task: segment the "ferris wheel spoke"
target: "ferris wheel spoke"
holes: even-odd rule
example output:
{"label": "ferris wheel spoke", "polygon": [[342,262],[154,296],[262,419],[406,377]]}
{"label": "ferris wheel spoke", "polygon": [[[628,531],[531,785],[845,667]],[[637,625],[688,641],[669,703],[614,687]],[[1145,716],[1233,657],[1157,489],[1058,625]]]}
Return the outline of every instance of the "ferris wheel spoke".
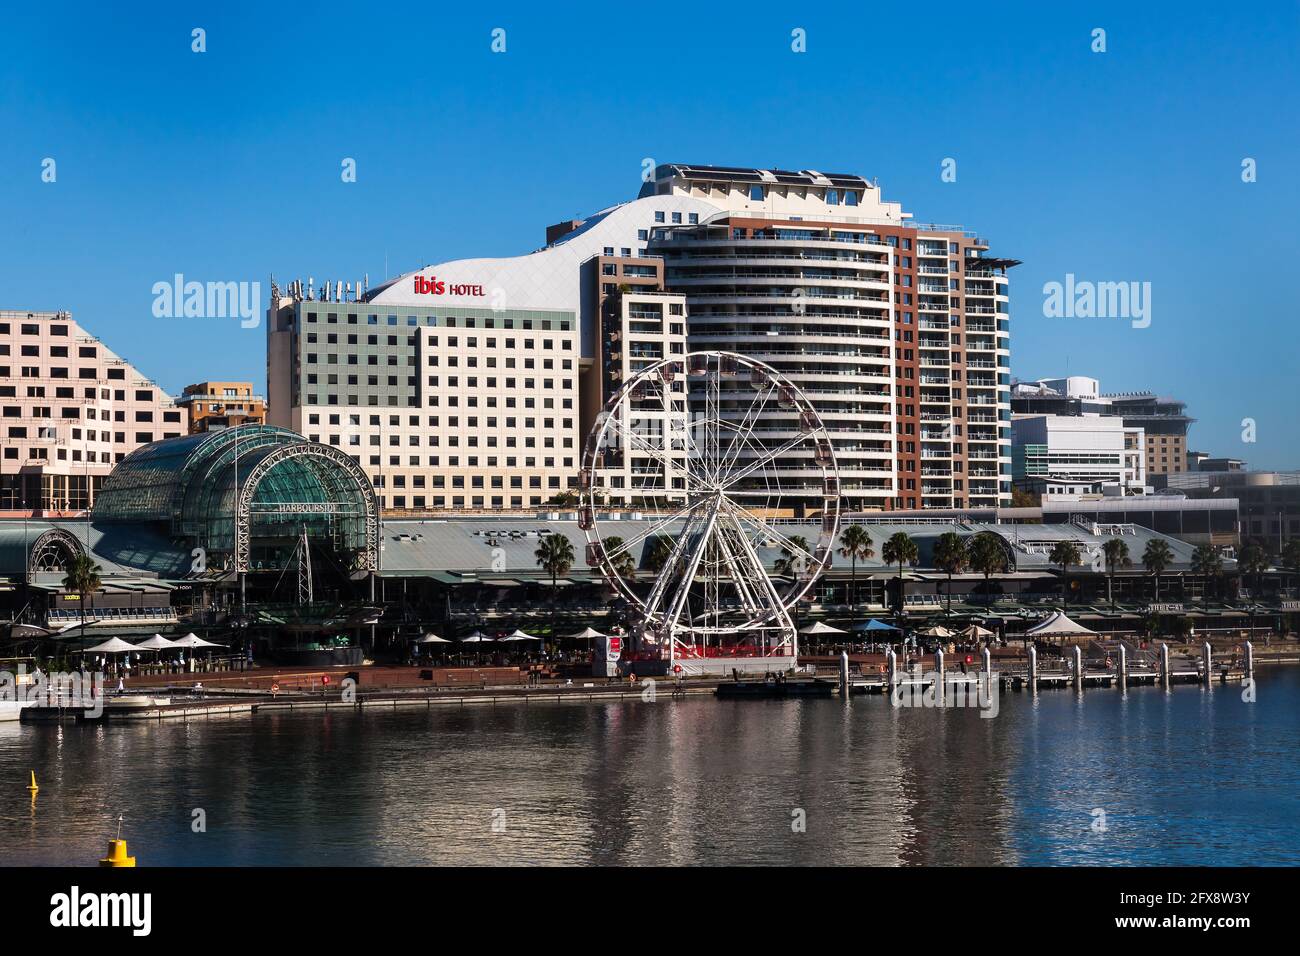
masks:
{"label": "ferris wheel spoke", "polygon": [[[686,564],[678,589],[665,614],[665,620],[670,629],[676,625],[681,618],[683,610],[688,607],[691,589],[718,522],[722,499],[713,499],[702,521],[702,526],[692,554]],[[691,536],[684,533],[677,544],[684,549]]]}
{"label": "ferris wheel spoke", "polygon": [[[668,599],[668,586],[677,577],[677,570],[686,558],[686,550],[694,532],[699,523],[699,508],[691,508],[692,513],[681,533],[675,541],[668,557],[658,574],[655,584],[643,605],[646,621],[653,621],[662,618],[667,625],[670,621],[662,607],[663,603]],[[672,634],[672,626],[666,626],[667,633]]]}
{"label": "ferris wheel spoke", "polygon": [[670,474],[674,468],[684,468],[689,474],[692,470],[689,455],[681,459],[673,459],[666,449],[656,446],[633,430],[631,424],[616,416],[612,415],[607,421],[619,438],[629,449],[641,451],[656,459]]}
{"label": "ferris wheel spoke", "polygon": [[802,444],[806,441],[807,436],[802,435],[789,441],[774,449],[767,449],[765,454],[736,472],[731,473],[719,484],[723,491],[762,468],[763,466]]}
{"label": "ferris wheel spoke", "polygon": [[653,535],[657,534],[673,522],[681,520],[689,516],[696,506],[687,505],[673,514],[656,522],[630,539],[626,539],[617,547],[606,552],[606,556],[611,559],[630,551]]}
{"label": "ferris wheel spoke", "polygon": [[741,545],[738,564],[743,573],[748,575],[747,584],[766,597],[768,609],[763,615],[763,620],[784,613],[785,602],[777,591],[756,549],[745,533],[734,508],[728,508],[727,518],[737,534]]}
{"label": "ferris wheel spoke", "polygon": [[[745,553],[747,549],[747,535],[731,515],[727,515],[727,522],[720,523],[718,539],[719,546],[732,573],[732,579],[742,606],[750,618],[764,613],[761,601],[755,592],[757,579],[751,574],[742,573],[746,566]],[[736,540],[730,540],[733,534]]]}
{"label": "ferris wheel spoke", "polygon": [[756,529],[760,536],[773,538],[786,550],[790,551],[793,555],[803,557],[812,564],[817,562],[815,555],[805,547],[801,546],[791,538],[765,522],[746,509],[737,506],[732,509],[732,514],[739,520],[749,524]]}
{"label": "ferris wheel spoke", "polygon": [[753,430],[776,386],[773,379],[765,388],[757,390],[728,446],[727,453],[724,457],[720,470],[729,472],[733,467]]}

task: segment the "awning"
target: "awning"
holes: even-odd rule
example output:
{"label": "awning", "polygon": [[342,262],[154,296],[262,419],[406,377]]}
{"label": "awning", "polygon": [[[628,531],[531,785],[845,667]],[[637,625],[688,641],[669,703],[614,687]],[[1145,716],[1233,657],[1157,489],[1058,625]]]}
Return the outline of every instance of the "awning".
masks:
{"label": "awning", "polygon": [[1089,635],[1097,633],[1070,619],[1063,613],[1058,611],[1042,621],[1026,630],[1025,635],[1030,636],[1047,636]]}
{"label": "awning", "polygon": [[135,651],[136,647],[116,637],[97,645],[83,649],[83,653],[104,653],[109,654]]}
{"label": "awning", "polygon": [[862,632],[887,631],[896,631],[900,629],[898,628],[873,618],[866,622],[855,625],[851,630]]}
{"label": "awning", "polygon": [[801,629],[799,633],[806,635],[831,634],[843,634],[847,632],[821,621],[818,621]]}

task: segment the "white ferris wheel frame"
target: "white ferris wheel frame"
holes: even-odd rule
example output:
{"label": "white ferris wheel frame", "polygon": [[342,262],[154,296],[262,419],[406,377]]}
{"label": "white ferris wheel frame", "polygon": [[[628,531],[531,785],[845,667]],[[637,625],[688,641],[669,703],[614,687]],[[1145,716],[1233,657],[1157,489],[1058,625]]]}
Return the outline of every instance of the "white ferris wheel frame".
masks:
{"label": "white ferris wheel frame", "polygon": [[[764,646],[797,656],[797,637],[790,613],[831,563],[840,517],[841,486],[833,442],[823,422],[800,388],[768,364],[735,353],[707,350],[659,360],[634,373],[606,402],[587,438],[579,481],[579,523],[587,540],[587,564],[599,567],[608,584],[627,601],[640,621],[639,632],[667,649],[670,663],[679,650],[727,635],[762,640]],[[805,549],[726,492],[739,481],[756,473],[768,477],[763,467],[803,446],[813,450],[809,470],[820,470],[823,505],[817,543]],[[603,543],[620,524],[601,517],[596,497],[605,467],[596,466],[613,433],[626,454],[635,453],[654,459],[664,468],[665,486],[676,470],[684,480],[685,490],[667,488],[659,493],[684,500],[670,505],[670,515],[657,514],[638,534],[624,541],[612,555]],[[713,541],[740,603],[741,620],[722,623],[717,570],[712,571],[714,623],[707,622],[710,611],[682,621],[700,566]],[[616,569],[613,560],[679,524],[673,547],[648,596],[642,597]],[[662,448],[621,420],[626,401],[639,386],[657,385],[666,416],[661,427]],[[794,439],[756,448],[748,439],[771,399],[778,398],[782,413],[795,418]],[[755,543],[775,542],[804,562],[784,595],[761,560]],[[756,395],[737,422],[725,421],[719,410],[724,365],[733,381],[748,379]],[[670,384],[678,379],[705,379],[704,420],[692,419],[690,386],[677,393]],[[683,432],[672,433],[668,425],[678,413],[687,423]],[[739,465],[745,450],[756,453],[755,460]],[[670,403],[680,394],[683,410],[676,414]],[[723,448],[722,429],[731,429],[731,437]],[[685,467],[678,469],[676,453],[684,456]],[[778,477],[776,506],[763,511],[780,510]],[[690,373],[703,362],[704,375]],[[778,631],[775,641],[766,640],[771,630]],[[701,431],[702,450],[693,437]]]}

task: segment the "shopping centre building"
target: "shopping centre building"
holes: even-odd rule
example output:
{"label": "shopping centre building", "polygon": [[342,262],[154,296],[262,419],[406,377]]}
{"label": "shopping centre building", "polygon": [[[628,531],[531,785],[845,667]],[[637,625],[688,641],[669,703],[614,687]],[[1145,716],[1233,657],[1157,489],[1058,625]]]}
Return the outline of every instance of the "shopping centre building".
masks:
{"label": "shopping centre building", "polygon": [[[637,199],[547,229],[547,246],[524,256],[442,262],[379,284],[301,281],[274,287],[268,323],[268,420],[352,455],[375,483],[383,509],[404,511],[536,509],[576,488],[584,438],[602,406],[644,365],[689,350],[735,351],[768,363],[807,394],[834,437],[846,510],[994,507],[1011,501],[1008,270],[1017,261],[988,255],[988,242],[954,226],[920,225],[862,176],[663,164],[648,177]],[[630,505],[674,491],[673,463],[629,460],[605,463],[637,488],[620,500]],[[784,462],[785,479],[806,480],[808,504],[820,504],[821,486],[812,462]],[[761,441],[777,443],[796,425],[775,412],[760,424]],[[611,498],[618,498],[617,474],[610,476]],[[671,413],[688,414],[684,400]]]}

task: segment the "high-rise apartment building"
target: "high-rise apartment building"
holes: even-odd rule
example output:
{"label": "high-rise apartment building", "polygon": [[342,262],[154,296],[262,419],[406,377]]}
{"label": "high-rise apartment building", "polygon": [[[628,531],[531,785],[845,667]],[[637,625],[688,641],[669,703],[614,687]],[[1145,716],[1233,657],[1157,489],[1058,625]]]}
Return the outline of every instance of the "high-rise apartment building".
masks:
{"label": "high-rise apartment building", "polygon": [[[665,286],[687,297],[689,348],[736,351],[768,363],[798,386],[815,406],[834,442],[846,509],[995,506],[1010,503],[1010,385],[1007,269],[1017,261],[987,255],[988,243],[956,227],[916,225],[898,203],[884,202],[877,187],[862,177],[814,172],[669,165],[658,167],[641,196],[678,196],[716,205],[718,212],[698,222],[657,220],[648,249],[666,260]],[[782,464],[788,486],[803,481],[810,506],[820,502],[819,470],[811,458]],[[798,423],[776,410],[766,417],[764,441],[778,443],[792,435]],[[749,480],[756,489],[765,481],[761,472]]]}
{"label": "high-rise apartment building", "polygon": [[93,505],[97,491],[113,466],[142,444],[185,434],[189,415],[158,386],[87,331],[66,312],[0,311],[0,430],[0,511],[24,511],[45,514],[80,511]]}

